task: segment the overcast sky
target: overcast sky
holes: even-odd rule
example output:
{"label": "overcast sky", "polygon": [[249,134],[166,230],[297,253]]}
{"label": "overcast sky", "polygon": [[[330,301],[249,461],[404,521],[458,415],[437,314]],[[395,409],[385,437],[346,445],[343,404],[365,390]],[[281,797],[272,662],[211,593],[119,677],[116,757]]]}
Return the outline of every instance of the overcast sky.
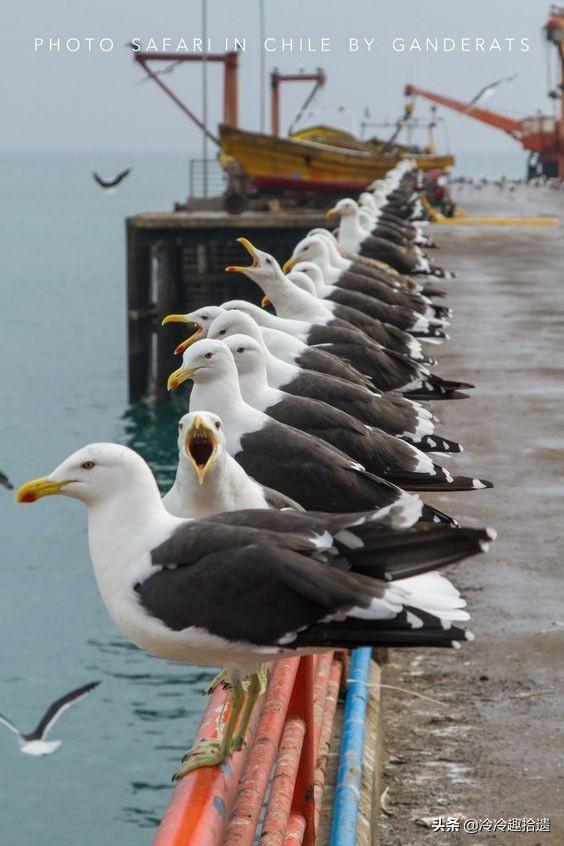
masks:
{"label": "overcast sky", "polygon": [[[340,115],[342,128],[351,128],[368,106],[374,119],[396,118],[403,107],[402,88],[408,81],[467,101],[487,82],[518,72],[517,81],[499,88],[486,105],[520,115],[553,109],[547,97],[547,50],[541,30],[550,4],[543,0],[265,0],[267,37],[309,37],[316,48],[322,36],[330,39],[330,53],[269,53],[265,59],[267,71],[275,66],[288,71],[324,67],[329,79],[317,102],[316,120],[337,120],[327,108],[343,106],[353,110]],[[3,35],[0,92],[3,114],[0,150],[107,150],[111,151],[200,150],[200,134],[151,81],[138,84],[143,75],[125,45],[132,37],[186,39],[202,36],[201,0],[73,0],[26,0],[20,3],[4,3],[0,15]],[[209,33],[213,49],[222,50],[224,37],[246,37],[248,50],[241,56],[240,93],[240,125],[258,130],[260,109],[258,0],[207,0]],[[501,133],[465,117],[443,112],[447,116],[451,149],[503,151],[516,145]],[[165,78],[197,112],[201,112],[201,67],[187,63]],[[393,52],[393,38],[404,38],[407,46],[416,37],[423,44],[426,38],[455,38],[456,50],[450,53]],[[94,38],[92,53],[87,52],[84,41],[79,52],[49,52],[45,46],[34,52],[34,38]],[[221,115],[221,70],[210,66],[209,104],[210,124],[214,128]],[[285,128],[306,93],[304,85],[283,90],[283,124]],[[460,52],[461,37],[484,38],[487,47],[495,37],[503,44],[502,52]],[[374,39],[371,51],[348,52],[349,37]],[[103,53],[98,47],[99,38],[112,38],[114,49]],[[519,52],[519,38],[529,38],[530,52]],[[430,106],[421,101],[417,113],[428,116]],[[507,48],[506,38],[515,38],[512,53]],[[555,71],[554,48],[549,53]]]}

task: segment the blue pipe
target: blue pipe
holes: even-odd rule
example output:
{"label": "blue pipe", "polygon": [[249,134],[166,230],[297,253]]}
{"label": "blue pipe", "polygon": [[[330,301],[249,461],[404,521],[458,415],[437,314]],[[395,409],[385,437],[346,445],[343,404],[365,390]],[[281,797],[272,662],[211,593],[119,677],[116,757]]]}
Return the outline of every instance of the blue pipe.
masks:
{"label": "blue pipe", "polygon": [[371,656],[372,652],[371,648],[358,648],[352,653],[344,713],[343,729],[335,794],[329,846],[355,846],[356,841],[359,811],[366,718]]}

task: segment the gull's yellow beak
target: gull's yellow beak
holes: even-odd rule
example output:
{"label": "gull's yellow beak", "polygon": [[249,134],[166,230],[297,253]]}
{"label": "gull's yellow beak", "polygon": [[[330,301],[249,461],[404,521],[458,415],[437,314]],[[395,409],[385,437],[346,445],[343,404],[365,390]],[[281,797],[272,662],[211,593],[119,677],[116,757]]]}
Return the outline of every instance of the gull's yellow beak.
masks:
{"label": "gull's yellow beak", "polygon": [[298,261],[298,259],[293,257],[290,257],[284,264],[282,268],[284,272],[285,273],[289,273]]}
{"label": "gull's yellow beak", "polygon": [[266,308],[271,305],[271,301],[268,296],[265,295],[262,299],[261,302],[261,306],[262,308]]}
{"label": "gull's yellow beak", "polygon": [[29,503],[34,502],[38,499],[46,496],[58,494],[61,490],[70,480],[59,482],[50,481],[47,477],[42,477],[30,481],[20,486],[16,493],[15,500],[18,503]]}
{"label": "gull's yellow beak", "polygon": [[198,340],[202,333],[203,327],[199,326],[197,330],[188,338],[182,342],[175,348],[174,353],[176,355],[182,354],[186,349]]}
{"label": "gull's yellow beak", "polygon": [[251,265],[246,267],[240,266],[228,266],[224,269],[228,272],[239,272],[244,273],[252,269],[256,269],[260,266],[260,262],[258,256],[254,247],[250,241],[244,237],[240,237],[235,240],[246,248],[253,260]]}
{"label": "gull's yellow beak", "polygon": [[168,314],[162,321],[162,326],[173,322],[180,323],[190,324],[196,322],[186,317],[188,316],[184,314]]}
{"label": "gull's yellow beak", "polygon": [[196,326],[196,331],[191,336],[181,343],[175,348],[174,353],[176,355],[183,353],[188,347],[201,337],[204,327],[195,320],[191,319],[186,315],[178,314],[172,314],[165,317],[162,322],[163,326],[168,323],[177,322]]}
{"label": "gull's yellow beak", "polygon": [[184,448],[186,456],[192,465],[196,473],[200,485],[204,482],[206,475],[212,464],[216,454],[218,441],[213,430],[203,421],[201,417],[196,416],[191,426],[184,439]]}
{"label": "gull's yellow beak", "polygon": [[330,208],[326,213],[326,217],[331,219],[331,218],[335,217],[337,213],[337,209],[335,208]]}
{"label": "gull's yellow beak", "polygon": [[189,379],[197,369],[197,368],[186,369],[180,368],[171,373],[167,382],[167,387],[168,391],[172,390],[180,386],[181,384]]}

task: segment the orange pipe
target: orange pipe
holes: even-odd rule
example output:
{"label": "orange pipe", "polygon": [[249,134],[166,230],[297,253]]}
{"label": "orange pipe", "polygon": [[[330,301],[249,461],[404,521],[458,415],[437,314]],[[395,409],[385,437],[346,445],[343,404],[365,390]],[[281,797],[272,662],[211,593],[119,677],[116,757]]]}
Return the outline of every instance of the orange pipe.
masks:
{"label": "orange pipe", "polygon": [[283,846],[302,846],[304,836],[306,823],[303,817],[297,814],[291,816],[288,825],[285,837],[283,842]]}
{"label": "orange pipe", "polygon": [[306,726],[306,730],[300,763],[297,775],[292,804],[292,812],[303,816],[306,824],[303,842],[305,846],[314,846],[316,837],[313,790],[316,760],[316,736],[314,699],[315,677],[317,662],[317,656],[311,655],[302,658],[299,667],[292,699],[289,709],[289,713],[302,718]]}
{"label": "orange pipe", "polygon": [[306,729],[305,723],[300,718],[291,718],[286,723],[282,737],[268,804],[260,839],[261,846],[283,846],[284,838],[290,814],[296,780]]}
{"label": "orange pipe", "polygon": [[343,663],[337,660],[332,662],[326,690],[325,707],[317,747],[317,757],[314,781],[314,801],[316,830],[319,823],[323,793],[326,779],[326,774],[330,751],[334,719],[338,701],[341,678],[343,673]]}
{"label": "orange pipe", "polygon": [[[244,772],[240,780],[238,793],[222,846],[252,846],[255,836],[262,805],[279,745],[289,703],[300,662],[300,658],[291,658],[277,662],[274,668],[253,745],[249,753]],[[195,837],[192,842],[197,842]]]}
{"label": "orange pipe", "polygon": [[334,652],[328,652],[318,656],[314,683],[313,704],[314,710],[315,748],[318,749],[319,739],[322,724],[325,710],[328,682],[334,656]]}
{"label": "orange pipe", "polygon": [[[184,846],[188,843],[221,846],[225,827],[234,799],[241,772],[247,755],[246,749],[235,754],[229,763],[220,767],[205,767],[191,772],[178,783],[153,841],[153,846]],[[196,734],[196,741],[206,738],[215,739],[228,718],[231,710],[230,697],[226,705],[226,691],[219,686],[212,695]],[[258,706],[249,726],[249,738],[254,733],[258,719]]]}

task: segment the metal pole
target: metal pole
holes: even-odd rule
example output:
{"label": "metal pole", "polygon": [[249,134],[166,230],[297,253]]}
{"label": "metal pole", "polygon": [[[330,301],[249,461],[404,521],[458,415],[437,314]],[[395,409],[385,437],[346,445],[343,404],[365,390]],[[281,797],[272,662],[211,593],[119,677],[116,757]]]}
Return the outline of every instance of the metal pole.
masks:
{"label": "metal pole", "polygon": [[265,73],[265,55],[264,51],[265,31],[265,13],[264,0],[259,0],[259,27],[260,57],[259,80],[260,108],[260,132],[264,134],[266,128],[265,93],[265,84],[266,80]]}
{"label": "metal pole", "polygon": [[208,102],[207,47],[207,34],[208,30],[207,23],[207,0],[202,0],[202,35],[204,46],[204,55],[202,63],[202,96],[203,100],[202,107],[203,123],[205,130],[202,141],[203,167],[203,194],[206,199],[208,196],[208,164],[207,160],[208,152],[208,138],[206,133],[208,122]]}
{"label": "metal pole", "polygon": [[330,846],[354,846],[357,842],[357,832],[362,774],[362,767],[371,655],[371,648],[354,649],[351,660],[344,714],[337,783],[333,798],[333,818],[329,842]]}

